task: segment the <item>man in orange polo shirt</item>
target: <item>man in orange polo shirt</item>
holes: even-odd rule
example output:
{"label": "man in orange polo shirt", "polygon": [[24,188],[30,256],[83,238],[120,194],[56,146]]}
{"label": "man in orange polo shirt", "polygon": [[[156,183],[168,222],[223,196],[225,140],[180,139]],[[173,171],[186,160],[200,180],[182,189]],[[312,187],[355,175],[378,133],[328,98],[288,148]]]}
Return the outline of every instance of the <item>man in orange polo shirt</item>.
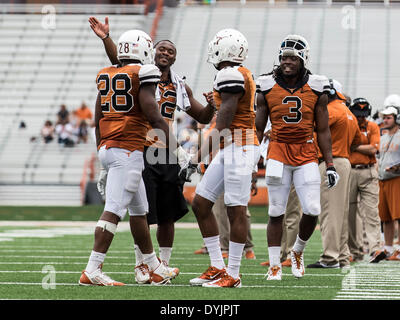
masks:
{"label": "man in orange polo shirt", "polygon": [[374,165],[376,162],[375,154],[379,148],[380,138],[380,131],[377,124],[366,119],[371,115],[372,109],[368,101],[363,98],[356,98],[353,102],[349,110],[356,116],[361,133],[361,145],[353,149],[350,155],[351,169],[350,179],[349,210],[349,241],[348,241],[350,252],[354,261],[359,261],[363,260],[364,251],[363,248],[363,224],[364,222],[368,245],[369,253],[371,256],[380,248],[380,221],[378,211],[378,198],[379,193],[378,178],[378,174]]}
{"label": "man in orange polo shirt", "polygon": [[78,118],[78,124],[82,121],[84,120],[89,122],[90,123],[92,121],[93,115],[91,111],[84,102],[80,105],[82,106],[74,111],[74,115]]}
{"label": "man in orange polo shirt", "polygon": [[[348,266],[350,263],[350,254],[347,242],[348,238],[348,208],[349,179],[351,167],[349,159],[351,145],[359,145],[361,142],[361,134],[357,124],[357,120],[348,109],[345,103],[346,99],[341,93],[342,87],[340,83],[333,79],[329,79],[330,88],[328,105],[329,119],[329,127],[331,132],[333,164],[341,178],[336,187],[329,190],[323,182],[321,185],[321,206],[320,223],[323,248],[323,252],[320,258],[316,263],[308,265],[307,268],[336,268]],[[321,160],[319,166],[322,182],[327,179],[325,170],[326,164]],[[319,151],[319,158],[322,159],[322,153]]]}

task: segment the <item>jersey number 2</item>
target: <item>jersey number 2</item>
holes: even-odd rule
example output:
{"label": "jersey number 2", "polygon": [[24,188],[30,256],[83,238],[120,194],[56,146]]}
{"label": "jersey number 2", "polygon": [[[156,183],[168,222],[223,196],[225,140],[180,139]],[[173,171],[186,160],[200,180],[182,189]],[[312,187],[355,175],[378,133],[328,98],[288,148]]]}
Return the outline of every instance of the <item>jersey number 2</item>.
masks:
{"label": "jersey number 2", "polygon": [[295,103],[295,106],[290,106],[289,109],[290,115],[284,116],[281,118],[287,123],[299,123],[302,119],[302,113],[300,110],[302,107],[302,101],[299,97],[295,96],[288,96],[283,99],[282,103],[284,104]]}
{"label": "jersey number 2", "polygon": [[110,84],[112,89],[111,104],[113,109],[117,112],[128,112],[132,109],[134,105],[134,101],[133,97],[129,92],[132,87],[131,80],[128,74],[124,74],[116,74],[110,79],[109,74],[101,74],[98,78],[97,82],[99,83],[104,82],[104,88],[99,90],[100,94],[105,102],[101,106],[103,112],[110,112],[110,102],[105,98],[108,96],[110,89]]}

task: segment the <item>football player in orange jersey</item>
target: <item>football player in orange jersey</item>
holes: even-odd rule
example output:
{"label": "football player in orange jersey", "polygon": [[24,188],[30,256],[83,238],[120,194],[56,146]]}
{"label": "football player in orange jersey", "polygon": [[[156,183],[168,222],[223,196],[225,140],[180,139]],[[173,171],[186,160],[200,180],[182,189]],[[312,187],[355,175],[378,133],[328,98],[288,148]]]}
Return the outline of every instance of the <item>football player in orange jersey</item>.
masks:
{"label": "football player in orange jersey", "polygon": [[96,80],[99,92],[97,97],[95,113],[96,135],[96,141],[100,161],[108,173],[108,182],[106,188],[106,198],[104,210],[96,226],[94,246],[86,268],[83,272],[79,281],[79,285],[120,286],[124,284],[112,279],[102,271],[102,265],[117,228],[119,221],[123,219],[128,207],[132,235],[143,255],[143,263],[150,276],[148,282],[157,285],[168,283],[180,272],[177,268],[170,268],[160,261],[154,252],[146,217],[148,207],[142,175],[143,165],[143,151],[148,129],[147,123],[163,131],[165,135],[165,144],[171,140],[171,145],[175,145],[174,152],[178,153],[175,139],[169,135],[169,128],[160,113],[155,98],[156,86],[160,79],[160,70],[153,64],[154,58],[154,52],[152,40],[147,34],[139,30],[129,30],[121,35],[118,42],[118,56],[119,64],[104,68],[98,73]]}
{"label": "football player in orange jersey", "polygon": [[[212,63],[218,71],[214,81],[214,97],[218,111],[216,121],[215,131],[209,135],[208,141],[217,139],[217,143],[212,144],[204,143],[194,158],[196,162],[218,149],[220,139],[225,138],[219,150],[210,163],[202,179],[196,187],[196,193],[192,205],[204,242],[209,254],[211,264],[207,270],[200,276],[190,280],[191,285],[215,288],[226,287],[241,287],[241,281],[239,272],[242,255],[247,236],[247,223],[246,210],[250,195],[252,175],[253,170],[259,159],[259,144],[257,140],[255,129],[255,113],[254,109],[255,85],[251,72],[241,64],[247,59],[248,45],[246,38],[238,31],[233,29],[224,29],[217,33],[210,43],[208,49],[208,62]],[[212,208],[217,199],[224,191],[224,199],[230,223],[230,233],[228,265],[226,269],[221,250],[218,226]]]}
{"label": "football player in orange jersey", "polygon": [[295,277],[299,278],[304,275],[304,265],[303,252],[307,242],[314,230],[321,210],[320,203],[320,177],[318,166],[317,150],[314,145],[313,137],[314,127],[318,134],[317,141],[327,165],[328,184],[330,188],[335,186],[339,178],[333,166],[330,133],[328,123],[327,103],[328,99],[326,93],[329,87],[328,79],[324,76],[314,75],[306,68],[309,57],[309,45],[303,37],[298,35],[288,35],[282,42],[279,53],[280,64],[270,74],[259,77],[258,83],[256,127],[259,141],[263,139],[264,129],[269,117],[272,125],[270,141],[267,154],[266,181],[269,197],[269,219],[267,230],[268,249],[270,261],[270,265],[267,276],[267,280],[281,280],[282,272],[280,260],[283,215],[285,211],[292,182],[293,182],[300,201],[303,212],[296,241],[291,252],[292,266],[292,272]]}
{"label": "football player in orange jersey", "polygon": [[[184,180],[178,177],[179,165],[175,163],[169,163],[168,149],[150,130],[145,147],[144,154],[149,156],[144,158],[144,167],[143,175],[149,207],[149,211],[147,216],[148,224],[157,224],[157,238],[160,249],[160,259],[168,265],[170,259],[174,237],[174,223],[185,215],[188,211],[186,201],[183,195],[183,188]],[[156,93],[161,114],[172,130],[176,109],[182,110],[200,123],[205,124],[210,122],[215,112],[215,109],[212,92],[204,93],[207,103],[205,107],[194,98],[191,88],[172,70],[171,66],[175,63],[177,52],[175,45],[170,40],[162,40],[155,44],[155,63],[161,72],[161,78]],[[112,63],[117,63],[117,47],[109,36],[109,23],[107,17],[104,24],[94,17],[89,17],[89,24],[98,37],[102,38],[108,57]],[[137,282],[146,282],[148,276],[142,266],[143,259],[139,248],[135,245],[136,262],[135,275]],[[99,191],[104,192],[106,177],[103,170],[99,180]],[[155,163],[149,160],[152,155],[166,160],[166,163]]]}

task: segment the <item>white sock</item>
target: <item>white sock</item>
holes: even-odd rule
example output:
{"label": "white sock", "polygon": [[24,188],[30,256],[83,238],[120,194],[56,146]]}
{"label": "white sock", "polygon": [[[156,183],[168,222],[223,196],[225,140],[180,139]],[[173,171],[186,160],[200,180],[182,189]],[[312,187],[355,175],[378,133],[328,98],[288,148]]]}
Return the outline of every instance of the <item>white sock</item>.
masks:
{"label": "white sock", "polygon": [[272,247],[268,247],[269,258],[270,262],[270,266],[276,266],[280,264],[280,255],[281,247],[279,246],[276,246]]}
{"label": "white sock", "polygon": [[97,269],[98,269],[100,265],[104,262],[106,254],[104,253],[102,253],[96,252],[92,250],[88,263],[85,270],[89,273],[91,273]]}
{"label": "white sock", "polygon": [[308,241],[305,241],[299,238],[299,236],[297,235],[295,243],[293,247],[293,251],[294,251],[298,253],[303,252],[306,246],[307,242]]}
{"label": "white sock", "polygon": [[143,263],[147,265],[151,271],[155,270],[160,264],[154,251],[152,253],[148,254],[142,254],[143,256]]}
{"label": "white sock", "polygon": [[390,254],[394,253],[393,252],[393,246],[390,246],[384,245],[384,249]]}
{"label": "white sock", "polygon": [[229,253],[228,264],[227,273],[236,280],[239,276],[239,273],[244,246],[246,244],[242,243],[237,243],[230,241],[229,242]]}
{"label": "white sock", "polygon": [[137,266],[143,263],[143,255],[138,245],[135,244],[134,246],[135,254],[136,263],[134,264]]}
{"label": "white sock", "polygon": [[203,238],[205,245],[207,248],[209,255],[211,263],[211,266],[213,266],[219,269],[223,269],[225,268],[225,264],[223,259],[222,254],[220,247],[220,242],[219,235],[211,237]]}
{"label": "white sock", "polygon": [[160,247],[159,250],[159,256],[161,260],[166,262],[168,265],[171,255],[172,251],[172,247]]}

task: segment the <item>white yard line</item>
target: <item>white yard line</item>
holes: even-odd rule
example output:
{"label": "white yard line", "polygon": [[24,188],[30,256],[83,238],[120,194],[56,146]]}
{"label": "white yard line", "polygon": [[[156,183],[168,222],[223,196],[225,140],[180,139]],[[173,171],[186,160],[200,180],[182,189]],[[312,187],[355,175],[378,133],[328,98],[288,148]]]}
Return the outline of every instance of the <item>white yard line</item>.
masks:
{"label": "white yard line", "polygon": [[[263,285],[253,285],[249,286],[245,285],[242,285],[242,288],[277,288],[286,289],[301,288],[306,289],[310,288],[315,289],[325,289],[334,288],[331,286],[300,286],[296,285],[292,286],[285,286]],[[41,286],[44,284],[37,282],[0,282],[0,285],[24,285]],[[194,287],[189,284],[168,284],[170,285],[158,286],[159,287]],[[59,286],[78,286],[78,285],[77,281],[76,283],[57,283],[54,285]],[[142,287],[152,287],[152,286],[144,284],[125,284],[125,286],[131,287],[135,287],[139,286]]]}
{"label": "white yard line", "polygon": [[[398,262],[382,261],[377,264],[373,264],[365,262],[359,263],[354,265],[349,269],[342,282],[342,288],[336,295],[335,300],[345,300],[349,299],[353,300],[372,299],[400,299],[400,264]],[[398,287],[399,289],[393,289]]]}
{"label": "white yard line", "polygon": [[[95,227],[97,221],[13,221],[0,221],[0,227]],[[198,223],[181,222],[175,223],[175,228],[182,229],[198,229]],[[250,228],[255,229],[266,230],[266,224],[252,223]],[[118,224],[118,229],[123,228],[129,229],[129,222],[123,221]],[[156,225],[151,225],[151,228],[156,228]]]}
{"label": "white yard line", "polygon": [[[0,270],[0,273],[43,273],[42,271],[36,270],[33,271],[29,270]],[[303,276],[308,277],[318,277],[323,276],[321,277],[330,276],[328,277],[337,276],[341,276],[343,275],[335,274],[306,274]],[[57,271],[56,269],[55,273],[58,274],[81,274],[81,271]],[[133,271],[127,272],[119,271],[121,272],[115,271],[116,272],[109,271],[105,272],[108,274],[112,274],[133,275]],[[253,276],[257,277],[260,276],[264,277],[266,275],[266,271],[265,273],[242,273],[243,276]],[[192,272],[180,272],[181,275],[197,275],[200,273]],[[292,276],[292,274],[290,273],[285,273],[284,271],[283,276]]]}

